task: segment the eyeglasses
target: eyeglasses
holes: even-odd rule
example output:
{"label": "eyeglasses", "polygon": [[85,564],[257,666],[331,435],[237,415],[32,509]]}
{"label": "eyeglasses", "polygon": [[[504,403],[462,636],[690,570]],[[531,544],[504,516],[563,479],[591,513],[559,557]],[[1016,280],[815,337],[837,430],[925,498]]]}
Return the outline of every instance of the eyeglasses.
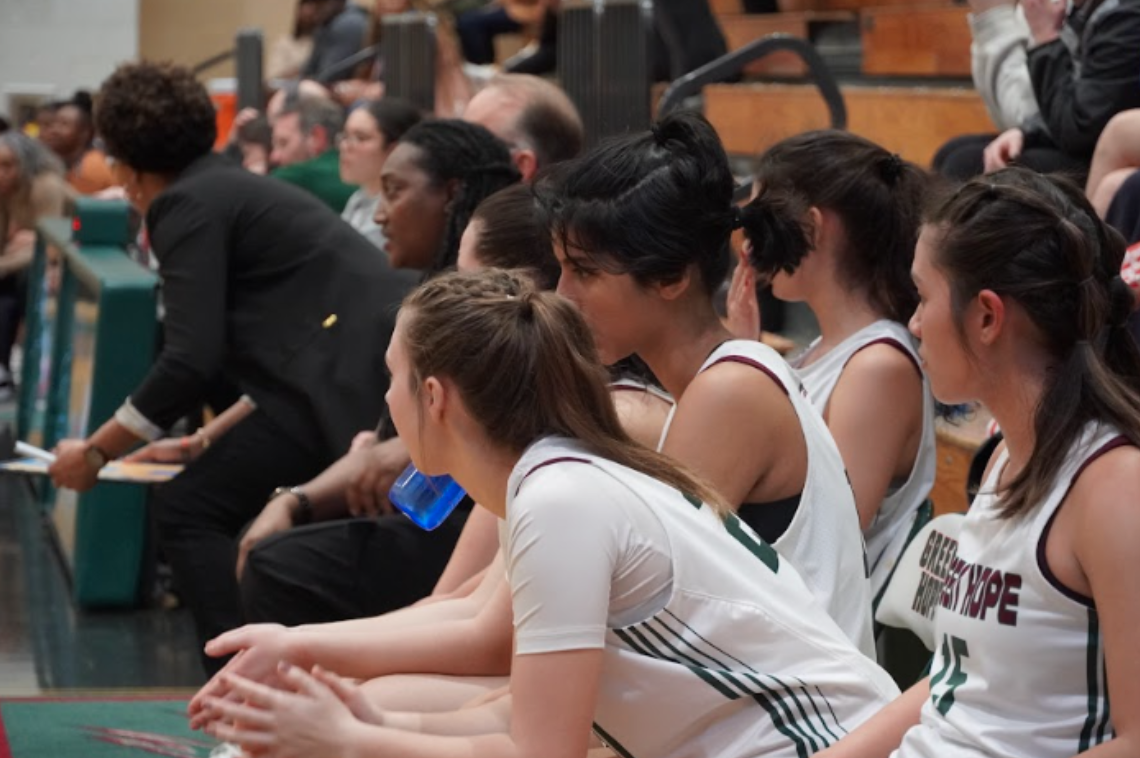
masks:
{"label": "eyeglasses", "polygon": [[342,147],[346,145],[361,145],[377,141],[380,135],[362,135],[351,133],[342,133],[337,136],[336,143],[338,147]]}

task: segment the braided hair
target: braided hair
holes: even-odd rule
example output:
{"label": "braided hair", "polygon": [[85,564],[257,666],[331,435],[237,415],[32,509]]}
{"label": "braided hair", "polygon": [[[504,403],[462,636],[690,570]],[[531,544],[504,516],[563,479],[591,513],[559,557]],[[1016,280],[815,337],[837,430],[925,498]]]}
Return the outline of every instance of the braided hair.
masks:
{"label": "braided hair", "polygon": [[484,127],[458,120],[423,121],[404,133],[399,141],[421,148],[415,164],[429,176],[435,186],[454,180],[458,180],[458,190],[451,203],[442,240],[430,271],[436,273],[454,266],[458,255],[460,238],[477,206],[488,196],[519,181],[521,177],[512,160],[508,147]]}
{"label": "braided hair", "polygon": [[965,309],[982,289],[1016,301],[1035,326],[1052,361],[1034,417],[1035,447],[1027,466],[1001,489],[1004,516],[1014,516],[1040,502],[1052,485],[1066,455],[1088,421],[1113,423],[1134,446],[1140,444],[1140,351],[1125,325],[1132,306],[1132,294],[1119,275],[1126,244],[1121,236],[1099,219],[1080,188],[1063,178],[1042,176],[1023,168],[1010,168],[970,181],[928,213],[925,220],[933,234],[934,262],[949,281],[954,319],[961,335]]}

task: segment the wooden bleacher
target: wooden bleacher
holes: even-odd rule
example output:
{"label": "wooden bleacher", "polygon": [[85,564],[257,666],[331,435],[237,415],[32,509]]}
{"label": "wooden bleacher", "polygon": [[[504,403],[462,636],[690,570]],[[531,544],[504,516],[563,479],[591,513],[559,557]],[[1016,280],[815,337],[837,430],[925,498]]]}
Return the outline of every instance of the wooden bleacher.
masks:
{"label": "wooden bleacher", "polygon": [[[993,127],[977,92],[962,87],[868,86],[848,85],[842,87],[848,111],[848,130],[872,140],[920,165],[928,166],[936,150],[949,139],[962,134],[992,131]],[[825,128],[829,125],[826,108],[814,86],[795,84],[742,84],[709,86],[705,91],[705,113],[717,130],[729,154],[756,155],[776,141],[806,130]]]}
{"label": "wooden bleacher", "polygon": [[[848,111],[848,130],[876,141],[907,159],[928,166],[938,147],[956,135],[992,132],[994,127],[970,80],[970,35],[967,6],[928,0],[787,0],[780,5],[786,11],[775,14],[744,14],[740,0],[709,0],[732,51],[768,34],[783,32],[815,42],[822,34],[841,45],[847,40],[858,46],[858,65],[849,72],[832,65],[840,79]],[[829,126],[825,105],[813,85],[796,81],[806,75],[804,64],[790,54],[782,53],[757,61],[746,69],[744,83],[706,87],[706,114],[718,130],[730,154],[753,156],[780,139],[802,131]]]}

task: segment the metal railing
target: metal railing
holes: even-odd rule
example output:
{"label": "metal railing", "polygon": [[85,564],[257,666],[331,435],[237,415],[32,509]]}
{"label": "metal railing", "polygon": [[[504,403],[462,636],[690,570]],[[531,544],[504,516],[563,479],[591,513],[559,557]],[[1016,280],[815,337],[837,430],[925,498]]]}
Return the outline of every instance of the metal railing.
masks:
{"label": "metal railing", "polygon": [[803,39],[781,33],[766,36],[703,66],[679,78],[672,83],[661,98],[658,109],[658,117],[662,117],[677,109],[686,98],[700,93],[706,85],[726,80],[739,75],[749,63],[776,52],[790,52],[799,56],[808,65],[808,77],[817,87],[828,109],[832,128],[845,130],[847,123],[847,113],[845,103],[837,82],[827,65],[811,43]]}

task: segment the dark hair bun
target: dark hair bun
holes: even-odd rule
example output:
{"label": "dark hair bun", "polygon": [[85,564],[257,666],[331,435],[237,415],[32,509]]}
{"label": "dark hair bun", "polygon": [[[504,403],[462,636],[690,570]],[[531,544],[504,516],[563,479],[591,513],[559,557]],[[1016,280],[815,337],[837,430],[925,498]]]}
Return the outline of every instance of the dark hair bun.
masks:
{"label": "dark hair bun", "polygon": [[770,276],[780,271],[792,274],[811,249],[811,234],[807,224],[808,204],[800,197],[792,193],[765,188],[740,211],[745,237],[752,245],[750,264],[762,274]]}

